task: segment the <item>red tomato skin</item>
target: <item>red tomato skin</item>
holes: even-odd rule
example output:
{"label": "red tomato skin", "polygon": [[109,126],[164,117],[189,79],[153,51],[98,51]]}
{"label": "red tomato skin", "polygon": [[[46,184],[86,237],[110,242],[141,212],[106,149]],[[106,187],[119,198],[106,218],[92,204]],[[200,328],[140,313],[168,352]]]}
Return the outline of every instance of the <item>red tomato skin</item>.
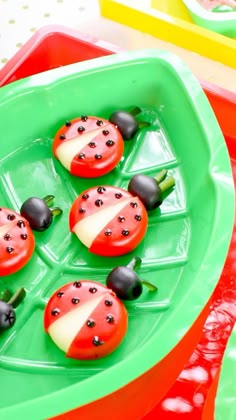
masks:
{"label": "red tomato skin", "polygon": [[[104,119],[96,117],[89,116],[85,122],[80,118],[72,119],[70,127],[64,126],[59,129],[55,136],[53,144],[53,154],[57,159],[57,149],[62,143],[66,143],[67,141],[79,136],[83,137],[83,133],[86,133],[104,126],[104,130],[108,130],[108,135],[102,132],[93,138],[93,142],[95,142],[95,147],[91,147],[88,145],[81,149],[79,153],[83,153],[85,156],[83,159],[78,157],[78,154],[75,155],[71,163],[70,172],[72,175],[86,178],[92,178],[101,176],[111,171],[118,164],[122,157],[124,150],[124,141],[118,129],[115,125]],[[85,131],[81,133],[78,132],[78,127],[84,127]],[[112,140],[115,144],[108,146],[107,144],[107,140]],[[61,140],[60,136],[65,135],[65,139]],[[98,121],[104,125],[97,125]]]}
{"label": "red tomato skin", "polygon": [[[99,185],[88,189],[82,192],[74,201],[71,207],[69,215],[69,225],[71,233],[76,223],[85,218],[97,212],[100,208],[95,205],[96,199],[101,199],[103,203],[103,207],[110,205],[116,204],[120,199],[120,198],[125,199],[133,197],[129,192],[123,189],[111,186],[99,186]],[[102,189],[101,188],[106,190],[101,193],[98,192],[98,189]],[[119,198],[115,197],[117,193],[123,195]],[[81,209],[86,210],[81,212]]]}
{"label": "red tomato skin", "polygon": [[[133,197],[130,203],[127,204],[117,216],[110,221],[94,240],[89,249],[90,252],[101,256],[115,257],[113,256],[120,256],[128,253],[135,249],[143,239],[146,233],[148,224],[148,217],[147,212],[143,204],[137,197]],[[125,216],[125,220],[122,224],[118,220],[119,216]],[[106,237],[105,233],[106,230],[111,230],[111,235]],[[129,232],[127,236],[122,234],[122,231],[127,231]],[[133,208],[131,203],[137,203],[137,207]],[[141,220],[136,220],[135,216],[141,217]]]}
{"label": "red tomato skin", "polygon": [[[91,314],[91,319],[94,319],[96,324],[94,328],[90,328],[85,324],[73,341],[67,352],[66,357],[81,360],[90,360],[103,357],[113,352],[121,343],[127,331],[128,325],[128,318],[126,309],[124,305],[115,295],[108,290],[104,297],[104,299]],[[93,344],[93,339],[96,335],[103,344],[97,346]],[[108,323],[106,319],[106,315],[112,315],[114,318],[114,323]],[[105,300],[112,300],[112,306],[108,308],[105,304]]]}
{"label": "red tomato skin", "polygon": [[[18,271],[24,267],[28,262],[32,256],[35,246],[35,239],[32,230],[29,225],[28,221],[19,214],[10,209],[6,208],[1,208],[0,213],[0,230],[1,226],[9,224],[9,231],[7,232],[10,236],[10,240],[5,240],[4,237],[0,237],[0,276],[6,276],[14,273]],[[17,225],[18,221],[24,221],[24,226],[21,227]],[[9,220],[7,217],[9,214],[14,216],[14,220]],[[7,247],[13,248],[12,252],[7,252]],[[22,239],[21,235],[27,235],[27,239]]]}

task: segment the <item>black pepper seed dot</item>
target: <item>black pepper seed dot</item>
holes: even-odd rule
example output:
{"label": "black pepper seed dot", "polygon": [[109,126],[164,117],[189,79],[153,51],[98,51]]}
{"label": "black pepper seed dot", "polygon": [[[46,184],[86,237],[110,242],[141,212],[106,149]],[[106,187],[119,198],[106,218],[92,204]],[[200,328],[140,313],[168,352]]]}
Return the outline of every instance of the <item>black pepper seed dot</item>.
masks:
{"label": "black pepper seed dot", "polygon": [[95,148],[96,147],[96,143],[93,141],[92,141],[88,143],[89,147],[91,148]]}
{"label": "black pepper seed dot", "polygon": [[10,233],[9,235],[8,233],[4,235],[4,240],[8,241],[9,240],[11,239]]}
{"label": "black pepper seed dot", "polygon": [[122,197],[122,193],[116,193],[115,196],[118,200],[119,199]]}
{"label": "black pepper seed dot", "polygon": [[118,219],[119,222],[123,223],[125,221],[125,217],[123,216],[119,216]]}
{"label": "black pepper seed dot", "polygon": [[78,132],[81,133],[86,130],[85,129],[83,126],[79,126],[77,129]]}
{"label": "black pepper seed dot", "polygon": [[105,301],[105,305],[108,306],[112,306],[113,302],[110,300],[106,299]]}
{"label": "black pepper seed dot", "polygon": [[138,221],[141,221],[142,217],[141,219],[141,215],[137,215],[139,214],[135,215],[135,219]]}
{"label": "black pepper seed dot", "polygon": [[80,208],[79,211],[79,213],[85,213],[87,211],[83,208]]}
{"label": "black pepper seed dot", "polygon": [[81,152],[78,156],[79,159],[84,159],[85,157],[85,153]]}
{"label": "black pepper seed dot", "polygon": [[109,134],[109,130],[103,130],[103,133],[105,136]]}
{"label": "black pepper seed dot", "polygon": [[97,120],[96,124],[99,126],[103,125],[103,121],[101,120]]}
{"label": "black pepper seed dot", "polygon": [[89,195],[86,193],[82,195],[82,198],[86,200],[89,198]]}
{"label": "black pepper seed dot", "polygon": [[23,220],[18,220],[17,225],[17,226],[21,228],[25,227],[25,224]]}
{"label": "black pepper seed dot", "polygon": [[73,304],[78,304],[80,301],[80,299],[76,297],[77,298],[72,298],[71,301]]}
{"label": "black pepper seed dot", "polygon": [[104,342],[103,340],[102,342],[98,336],[94,336],[92,340],[92,342],[95,346],[99,346],[105,343]]}
{"label": "black pepper seed dot", "polygon": [[73,284],[74,287],[79,288],[82,286],[81,282],[77,281],[76,280]]}
{"label": "black pepper seed dot", "polygon": [[99,160],[102,159],[102,155],[100,154],[95,154],[95,159]]}
{"label": "black pepper seed dot", "polygon": [[108,140],[106,143],[106,145],[109,147],[111,147],[116,143],[112,140]]}
{"label": "black pepper seed dot", "polygon": [[124,236],[128,236],[129,234],[129,230],[125,229],[123,230],[122,231],[122,235]]}
{"label": "black pepper seed dot", "polygon": [[61,134],[59,137],[60,140],[65,140],[66,138],[65,134]]}
{"label": "black pepper seed dot", "polygon": [[12,247],[8,247],[7,246],[6,251],[11,254],[14,250],[14,248]]}
{"label": "black pepper seed dot", "polygon": [[22,234],[20,235],[21,239],[26,240],[27,238],[27,234]]}
{"label": "black pepper seed dot", "polygon": [[109,323],[114,323],[114,317],[110,314],[109,313],[106,317],[106,321]]}
{"label": "black pepper seed dot", "polygon": [[97,207],[101,207],[103,205],[103,201],[101,199],[97,199],[95,202],[95,204]]}
{"label": "black pepper seed dot", "polygon": [[59,315],[60,311],[58,308],[54,308],[51,312],[52,315],[55,316]]}
{"label": "black pepper seed dot", "polygon": [[86,120],[87,122],[88,117],[86,115],[82,115],[81,118],[81,120],[85,122]]}
{"label": "black pepper seed dot", "polygon": [[8,214],[7,217],[7,219],[12,221],[13,220],[14,220],[16,216],[13,214]]}
{"label": "black pepper seed dot", "polygon": [[89,290],[89,292],[93,294],[97,292],[97,288],[95,287],[90,287]]}
{"label": "black pepper seed dot", "polygon": [[71,122],[71,121],[67,120],[65,123],[65,126],[69,127],[69,125],[70,127],[72,123]]}
{"label": "black pepper seed dot", "polygon": [[86,325],[91,328],[95,326],[96,324],[94,323],[96,322],[90,319],[86,322]]}
{"label": "black pepper seed dot", "polygon": [[101,186],[97,188],[97,192],[100,194],[101,194],[106,191],[106,188]]}
{"label": "black pepper seed dot", "polygon": [[57,297],[62,297],[64,294],[64,292],[60,291],[57,293]]}
{"label": "black pepper seed dot", "polygon": [[130,205],[132,208],[136,208],[138,206],[137,202],[131,202]]}
{"label": "black pepper seed dot", "polygon": [[105,233],[105,236],[111,236],[112,232],[110,229],[106,229],[104,233]]}

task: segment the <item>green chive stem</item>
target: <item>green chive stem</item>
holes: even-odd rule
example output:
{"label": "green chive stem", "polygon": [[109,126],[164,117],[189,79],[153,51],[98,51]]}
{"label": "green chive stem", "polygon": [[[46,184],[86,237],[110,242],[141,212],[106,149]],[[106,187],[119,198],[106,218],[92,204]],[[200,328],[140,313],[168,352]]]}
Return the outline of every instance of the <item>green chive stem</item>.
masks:
{"label": "green chive stem", "polygon": [[158,184],[165,179],[166,175],[167,175],[167,171],[166,169],[162,169],[155,177],[156,180]]}
{"label": "green chive stem", "polygon": [[138,107],[133,107],[135,108],[131,109],[132,110],[128,112],[133,116],[135,116],[139,114],[139,112],[140,114],[142,110]]}
{"label": "green chive stem", "polygon": [[3,290],[0,294],[0,300],[6,302],[8,302],[11,298],[14,295],[7,289]]}
{"label": "green chive stem", "polygon": [[149,126],[152,125],[148,122],[143,121],[139,121],[138,124],[138,128],[141,129],[139,128],[144,128]]}
{"label": "green chive stem", "polygon": [[130,263],[126,266],[129,268],[135,271],[137,269],[140,267],[142,261],[140,257],[136,256],[129,262]]}
{"label": "green chive stem", "polygon": [[15,308],[22,302],[26,295],[26,292],[24,288],[21,288],[17,290],[7,303],[13,307],[14,308]]}
{"label": "green chive stem", "polygon": [[50,212],[51,211],[53,216],[57,216],[62,214],[63,213],[62,209],[61,209],[58,207],[52,207],[54,208],[50,208]]}
{"label": "green chive stem", "polygon": [[142,284],[149,289],[149,291],[153,292],[158,290],[158,288],[156,286],[149,282],[145,280],[141,280]]}
{"label": "green chive stem", "polygon": [[175,179],[171,176],[169,177],[168,177],[164,180],[161,182],[160,182],[159,186],[162,192],[162,193],[166,191],[171,189],[175,184]]}
{"label": "green chive stem", "polygon": [[51,205],[55,197],[56,196],[51,195],[47,195],[47,196],[43,198],[43,200],[45,203],[46,204],[49,206]]}

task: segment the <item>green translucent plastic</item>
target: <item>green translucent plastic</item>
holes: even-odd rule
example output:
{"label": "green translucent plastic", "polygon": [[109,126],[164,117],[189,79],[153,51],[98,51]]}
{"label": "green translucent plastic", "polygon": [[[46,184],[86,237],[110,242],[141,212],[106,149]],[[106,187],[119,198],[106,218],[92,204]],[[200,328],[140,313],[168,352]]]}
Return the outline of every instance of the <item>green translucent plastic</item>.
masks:
{"label": "green translucent plastic", "polygon": [[[147,50],[120,54],[71,65],[15,82],[0,89],[1,148],[0,153],[0,204],[18,210],[22,202],[33,194],[42,197],[51,194],[55,196],[54,204],[63,209],[63,214],[54,220],[48,231],[35,233],[37,245],[33,258],[19,273],[0,279],[0,289],[24,286],[28,292],[24,301],[17,309],[17,322],[13,328],[0,335],[0,369],[1,385],[0,418],[15,419],[21,412],[21,418],[46,418],[90,402],[115,391],[149,370],[171,351],[194,323],[216,286],[226,255],[233,225],[234,207],[234,191],[229,158],[223,137],[209,104],[199,84],[186,66],[176,56],[164,51]],[[67,359],[43,331],[43,312],[45,303],[53,291],[69,281],[85,278],[104,282],[107,272],[115,266],[128,263],[135,254],[142,258],[142,265],[138,272],[140,276],[158,286],[158,293],[145,292],[138,300],[127,304],[129,319],[128,333],[119,348],[106,358],[95,361],[83,362]],[[89,186],[109,184],[125,188],[132,174],[143,172],[154,176],[164,167],[176,180],[176,187],[164,202],[161,209],[150,212],[148,231],[142,243],[131,254],[116,258],[99,257],[91,254],[68,229],[68,215],[71,204],[78,194]],[[112,111],[122,108],[127,110],[137,105],[143,110],[138,119],[150,122],[150,126],[142,129],[133,139],[125,144],[124,158],[111,173],[99,179],[81,179],[71,176],[52,155],[52,139],[58,128],[67,120],[83,114],[108,117]]]}
{"label": "green translucent plastic", "polygon": [[215,420],[234,420],[236,417],[236,327],[234,327],[228,342],[225,352],[222,364],[218,387],[215,404]]}
{"label": "green translucent plastic", "polygon": [[216,12],[207,10],[201,6],[198,0],[182,0],[185,5],[188,9],[191,16],[194,22],[200,26],[210,30],[232,38],[236,38],[236,11],[228,11],[227,13],[224,11],[220,12],[220,11]]}

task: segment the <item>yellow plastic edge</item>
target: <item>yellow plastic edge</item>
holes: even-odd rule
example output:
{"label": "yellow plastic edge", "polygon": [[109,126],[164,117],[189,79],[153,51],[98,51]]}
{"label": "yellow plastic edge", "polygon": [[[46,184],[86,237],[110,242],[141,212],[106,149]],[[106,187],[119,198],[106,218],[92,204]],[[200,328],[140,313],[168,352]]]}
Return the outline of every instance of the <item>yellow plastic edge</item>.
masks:
{"label": "yellow plastic edge", "polygon": [[193,24],[193,21],[188,10],[184,4],[182,0],[152,0],[151,3],[151,7],[160,11],[168,14],[172,16],[176,17]]}
{"label": "yellow plastic edge", "polygon": [[154,36],[158,38],[197,53],[201,55],[224,64],[235,69],[236,69],[236,41],[203,28],[200,28],[196,25],[186,22],[180,19],[150,8],[145,8],[145,11],[135,8],[135,9],[120,1],[110,0],[100,0],[100,11],[102,16],[143,32]]}

